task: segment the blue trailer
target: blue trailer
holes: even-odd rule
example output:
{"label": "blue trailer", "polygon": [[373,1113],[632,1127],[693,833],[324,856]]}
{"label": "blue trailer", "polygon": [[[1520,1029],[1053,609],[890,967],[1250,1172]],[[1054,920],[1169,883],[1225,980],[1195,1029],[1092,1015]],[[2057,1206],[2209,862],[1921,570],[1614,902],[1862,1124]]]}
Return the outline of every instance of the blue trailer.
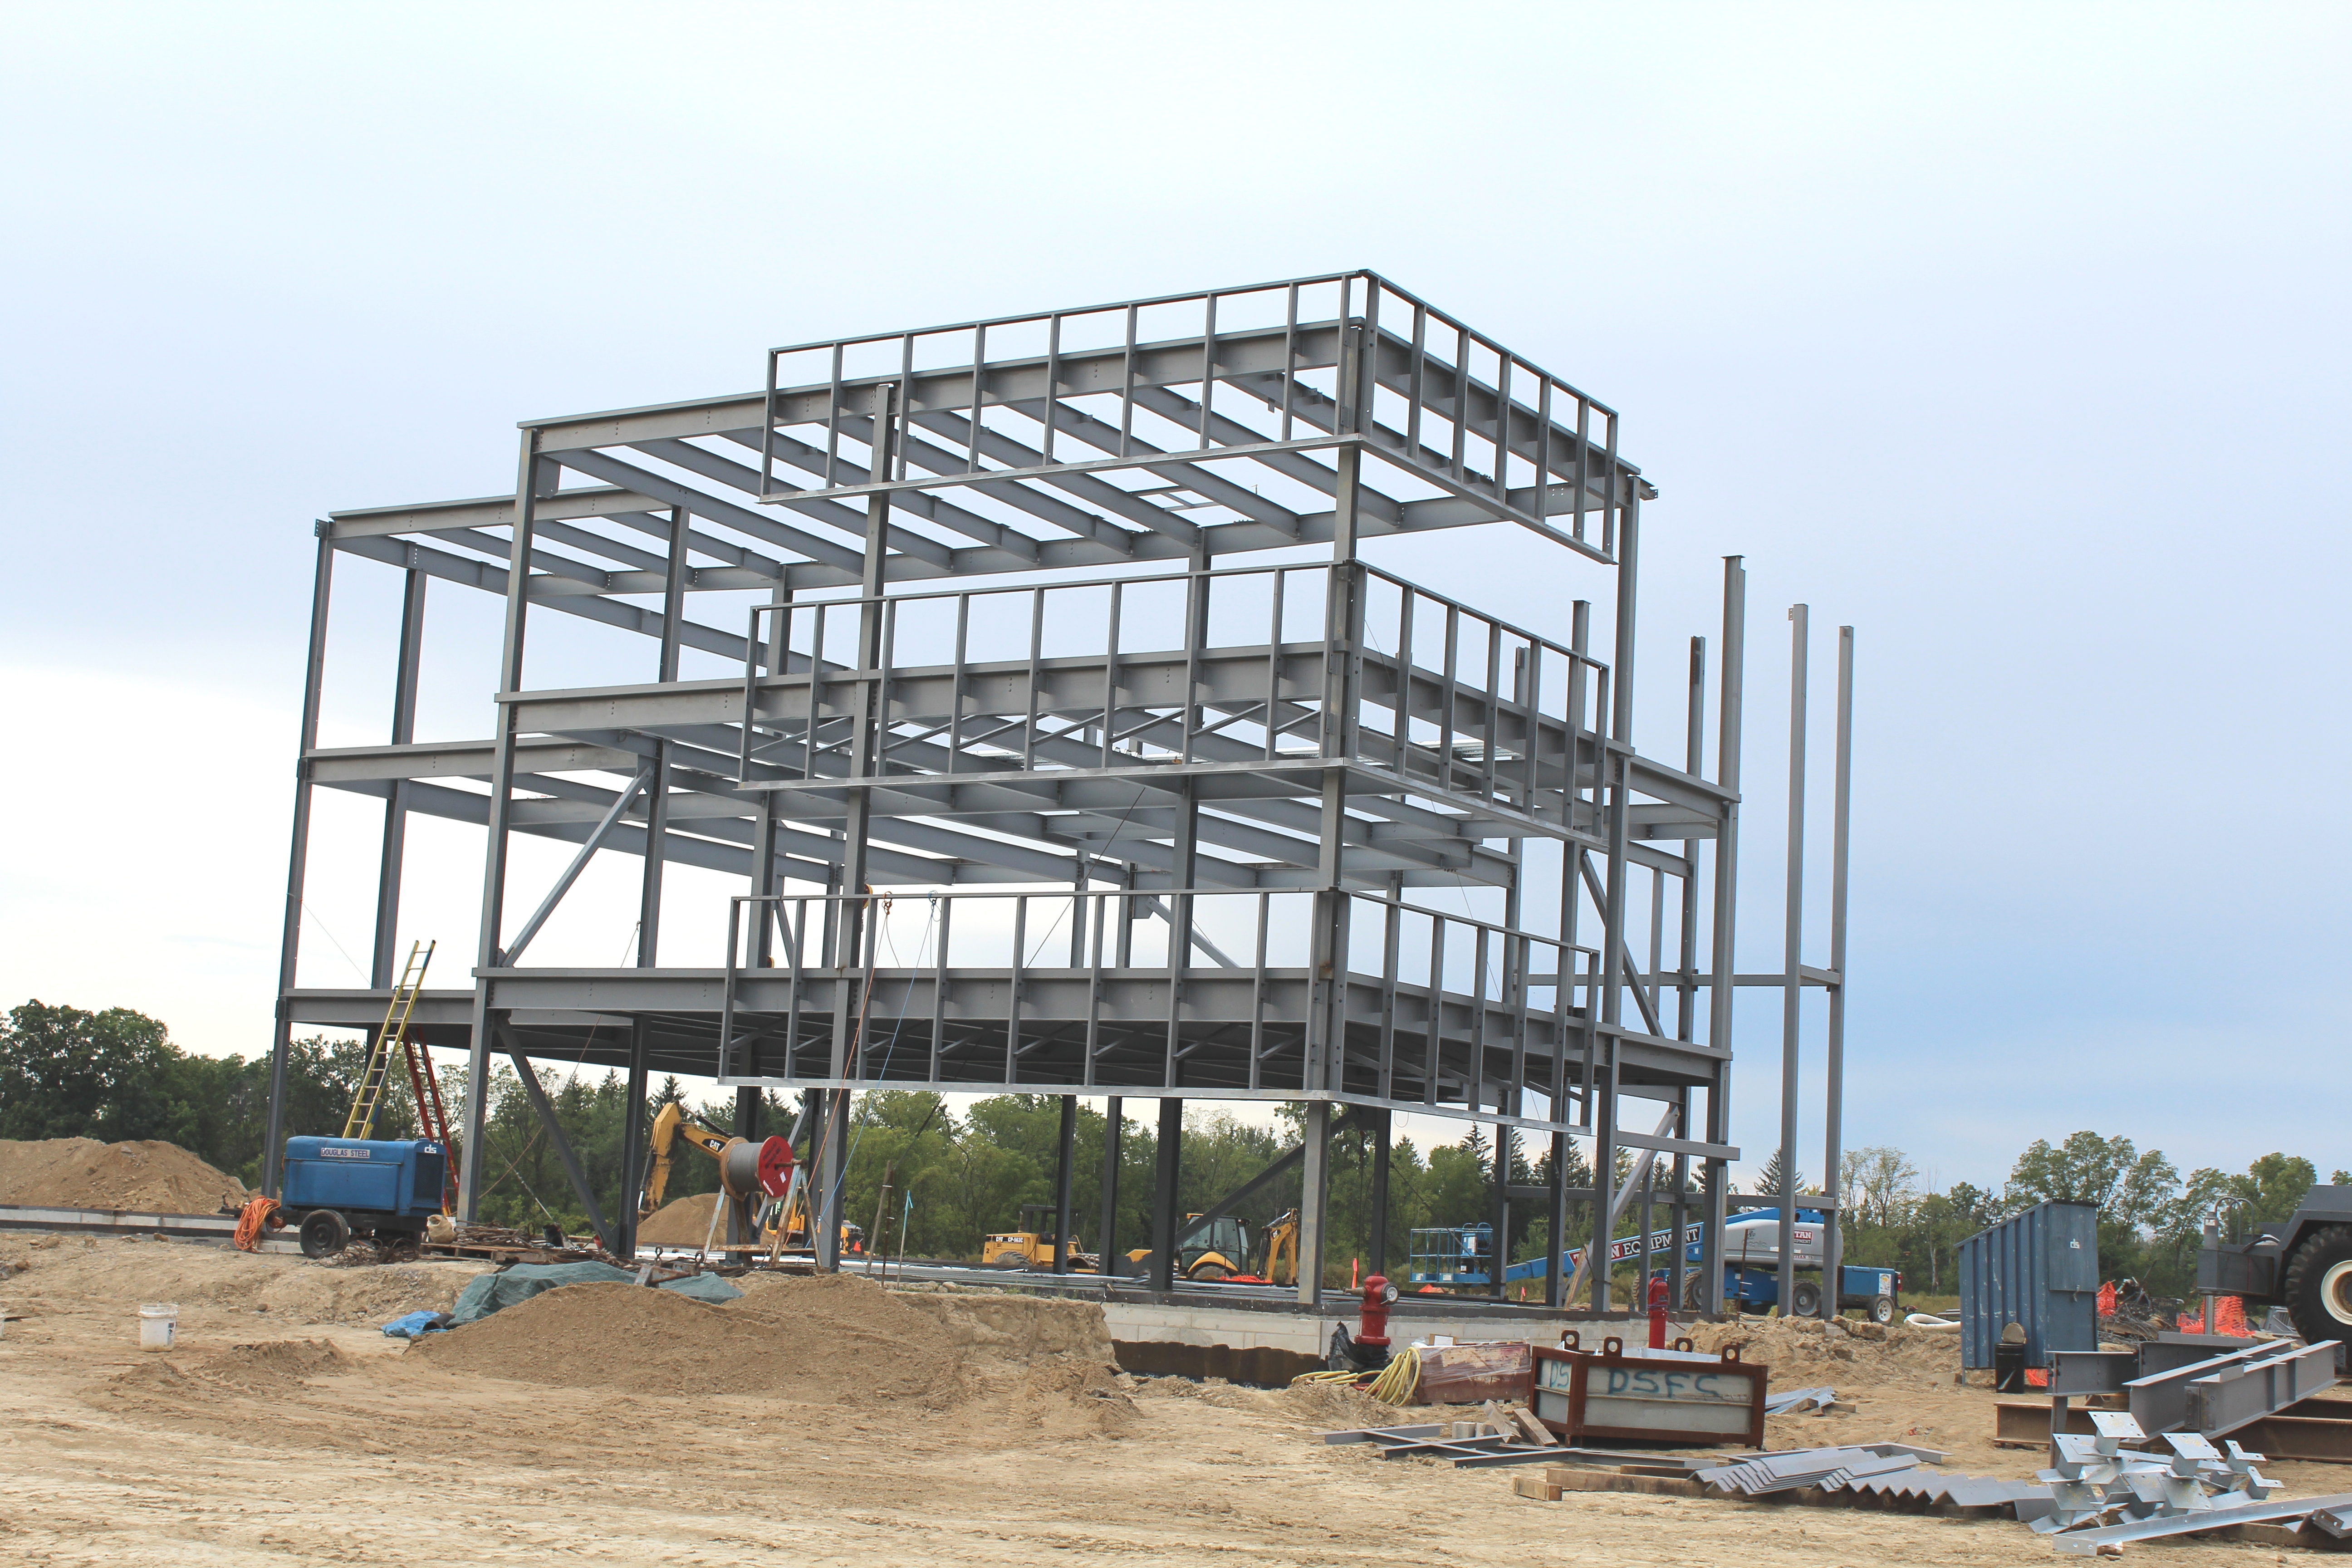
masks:
{"label": "blue trailer", "polygon": [[373,1141],[322,1137],[291,1137],[285,1143],[279,1201],[282,1213],[294,1219],[303,1253],[315,1259],[340,1253],[353,1236],[396,1241],[422,1236],[429,1216],[441,1213],[447,1151],[434,1140]]}

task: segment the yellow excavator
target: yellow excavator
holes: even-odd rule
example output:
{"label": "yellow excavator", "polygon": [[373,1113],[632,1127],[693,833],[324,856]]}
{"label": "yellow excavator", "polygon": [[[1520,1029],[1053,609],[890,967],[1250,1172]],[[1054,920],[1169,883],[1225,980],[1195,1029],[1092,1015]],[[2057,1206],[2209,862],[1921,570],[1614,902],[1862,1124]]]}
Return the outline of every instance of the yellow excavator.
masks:
{"label": "yellow excavator", "polygon": [[[758,1142],[719,1131],[693,1118],[677,1100],[663,1104],[652,1125],[647,1175],[637,1206],[641,1219],[660,1208],[671,1173],[677,1143],[682,1141],[719,1162],[723,1197],[747,1205],[758,1201],[761,1210],[758,1246],[774,1247],[781,1229],[782,1248],[807,1247],[812,1230],[807,1213],[806,1182],[796,1172],[791,1142],[778,1136]],[[840,1226],[840,1248],[845,1254],[863,1251],[864,1229],[846,1222]],[[748,1239],[730,1237],[725,1239],[750,1245]]]}
{"label": "yellow excavator", "polygon": [[1294,1209],[1276,1217],[1261,1231],[1255,1276],[1265,1282],[1279,1286],[1296,1284],[1298,1267],[1298,1227],[1297,1211]]}
{"label": "yellow excavator", "polygon": [[[1202,1215],[1196,1213],[1186,1215],[1186,1227],[1180,1230],[1177,1274],[1187,1280],[1215,1282],[1246,1274],[1250,1245],[1247,1227],[1234,1216],[1220,1215],[1204,1226],[1196,1226]],[[1137,1248],[1126,1253],[1129,1275],[1148,1274],[1152,1253],[1150,1248]]]}
{"label": "yellow excavator", "polygon": [[[1179,1252],[1181,1278],[1195,1282],[1290,1285],[1296,1282],[1298,1265],[1298,1222],[1296,1209],[1276,1216],[1265,1226],[1253,1247],[1247,1226],[1233,1216],[1222,1216],[1186,1235]],[[1147,1271],[1151,1255],[1150,1249],[1134,1249],[1127,1255],[1131,1274]],[[1195,1214],[1187,1215],[1188,1227],[1202,1217]]]}
{"label": "yellow excavator", "polygon": [[[1053,1205],[1024,1205],[1021,1208],[1021,1228],[1014,1231],[991,1234],[984,1237],[981,1258],[989,1267],[1051,1271],[1054,1268],[1057,1238],[1053,1217],[1058,1212]],[[1099,1272],[1100,1258],[1082,1250],[1081,1239],[1074,1234],[1071,1239],[1070,1266],[1071,1272]]]}

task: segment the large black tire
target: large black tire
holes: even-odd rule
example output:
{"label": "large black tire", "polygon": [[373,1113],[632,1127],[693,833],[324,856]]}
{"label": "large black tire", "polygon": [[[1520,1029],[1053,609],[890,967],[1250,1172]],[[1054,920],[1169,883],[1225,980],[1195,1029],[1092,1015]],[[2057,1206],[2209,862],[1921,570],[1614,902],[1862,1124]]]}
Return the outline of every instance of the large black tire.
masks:
{"label": "large black tire", "polygon": [[1821,1286],[1811,1280],[1801,1280],[1795,1284],[1790,1294],[1790,1310],[1796,1317],[1810,1318],[1819,1315],[1822,1303]]}
{"label": "large black tire", "polygon": [[2304,1242],[2286,1267],[2282,1293],[2297,1331],[2308,1343],[2327,1341],[2352,1342],[2352,1226],[2333,1226],[2316,1231]]}
{"label": "large black tire", "polygon": [[351,1229],[343,1215],[337,1211],[320,1209],[311,1211],[301,1221],[299,1232],[299,1244],[305,1256],[314,1260],[336,1256],[343,1251],[351,1238]]}

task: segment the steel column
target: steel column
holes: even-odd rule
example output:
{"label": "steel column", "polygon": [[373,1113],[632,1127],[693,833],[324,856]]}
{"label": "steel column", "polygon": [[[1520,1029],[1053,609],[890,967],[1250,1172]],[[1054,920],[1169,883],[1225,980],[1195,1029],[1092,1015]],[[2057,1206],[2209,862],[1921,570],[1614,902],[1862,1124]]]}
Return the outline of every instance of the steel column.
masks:
{"label": "steel column", "polygon": [[[537,500],[556,488],[561,469],[538,456],[536,429],[523,431],[512,525],[498,691],[501,695],[523,690],[524,652]],[[482,969],[502,968],[501,925],[511,818],[518,717],[513,701],[497,702],[493,733],[493,766],[488,806],[487,844],[477,963]],[[477,981],[473,1001],[457,1216],[467,1223],[478,1219],[493,1027],[490,981]]]}
{"label": "steel column", "polygon": [[[1492,1154],[1492,1184],[1489,1222],[1492,1228],[1492,1256],[1488,1292],[1496,1300],[1505,1298],[1504,1266],[1508,1262],[1509,1194],[1515,1133],[1511,1124],[1499,1121],[1495,1123]],[[1507,1088],[1498,1095],[1499,1108],[1517,1115],[1518,1108],[1509,1103],[1510,1091]]]}
{"label": "steel column", "polygon": [[1055,1186],[1056,1230],[1054,1273],[1066,1276],[1070,1268],[1075,1140],[1077,1105],[1076,1096],[1066,1095],[1059,1098]]}
{"label": "steel column", "polygon": [[280,1195],[281,1163],[279,1154],[285,1134],[285,1093],[291,1039],[291,994],[297,987],[300,922],[305,893],[311,796],[310,752],[316,749],[332,577],[333,550],[328,523],[317,524],[318,540],[305,668],[304,694],[299,728],[299,744],[271,1058],[268,1104],[261,1173],[262,1191],[272,1197]]}
{"label": "steel column", "polygon": [[[1603,765],[1607,780],[1607,868],[1603,915],[1601,1019],[1610,1026],[1621,1023],[1626,964],[1625,931],[1629,834],[1629,762],[1632,755],[1633,695],[1638,545],[1638,503],[1628,496],[1621,505],[1618,530],[1618,563],[1609,729]],[[1618,1064],[1618,1052],[1613,1037],[1607,1041],[1595,1115],[1595,1235],[1588,1258],[1593,1310],[1605,1312],[1611,1304],[1610,1247],[1613,1239]],[[1631,485],[1623,476],[1610,475],[1612,494]]]}
{"label": "steel column", "polygon": [[[386,800],[380,860],[370,984],[373,989],[388,990],[394,984],[397,970],[396,931],[404,863],[409,780],[393,781]],[[416,567],[406,569],[395,666],[390,744],[404,745],[413,742],[419,675],[427,574]]]}
{"label": "steel column", "polygon": [[1306,1102],[1302,1190],[1298,1214],[1297,1301],[1310,1308],[1318,1302],[1326,1261],[1331,1110],[1329,1100],[1318,1100]]}
{"label": "steel column", "polygon": [[1835,978],[1828,995],[1825,1169],[1824,1189],[1828,1201],[1824,1259],[1824,1314],[1835,1316],[1836,1284],[1842,1279],[1843,1195],[1841,1186],[1843,1055],[1846,979],[1847,890],[1852,741],[1853,626],[1844,626],[1839,631],[1835,753],[1833,767],[1832,849],[1831,900],[1830,967]]}
{"label": "steel column", "polygon": [[1101,1220],[1097,1242],[1102,1278],[1108,1284],[1118,1269],[1117,1222],[1123,1124],[1123,1104],[1121,1096],[1108,1097],[1105,1108],[1106,1132],[1100,1187]]}
{"label": "steel column", "polygon": [[649,1132],[646,1101],[648,1089],[647,1021],[642,1016],[633,1019],[625,1086],[623,1140],[623,1188],[618,1206],[615,1246],[619,1257],[633,1258],[645,1186],[649,1173],[647,1142]]}
{"label": "steel column", "polygon": [[1176,1272],[1176,1247],[1179,1205],[1178,1188],[1181,1173],[1180,1151],[1182,1131],[1183,1100],[1164,1096],[1159,1100],[1159,1123],[1155,1152],[1155,1173],[1151,1206],[1151,1252],[1149,1284],[1153,1290],[1171,1289]]}
{"label": "steel column", "polygon": [[1802,604],[1790,606],[1791,639],[1789,785],[1784,920],[1784,967],[1781,1055],[1781,1112],[1779,1147],[1782,1175],[1777,1237],[1782,1290],[1781,1315],[1791,1315],[1794,1290],[1793,1237],[1798,1184],[1796,1169],[1799,1091],[1801,963],[1806,718],[1809,637],[1808,607]]}
{"label": "steel column", "polygon": [[[1727,556],[1724,564],[1723,613],[1723,674],[1717,700],[1718,725],[1717,783],[1730,797],[1722,805],[1713,868],[1707,1037],[1709,1045],[1727,1054],[1732,1048],[1735,984],[1738,803],[1742,748],[1746,586],[1743,557]],[[1721,1247],[1728,1193],[1727,1166],[1723,1160],[1711,1158],[1706,1162],[1706,1217],[1702,1236],[1703,1299],[1708,1313],[1720,1313],[1725,1306]],[[1730,1129],[1730,1063],[1726,1058],[1715,1069],[1707,1092],[1707,1142],[1717,1146],[1727,1145]]]}

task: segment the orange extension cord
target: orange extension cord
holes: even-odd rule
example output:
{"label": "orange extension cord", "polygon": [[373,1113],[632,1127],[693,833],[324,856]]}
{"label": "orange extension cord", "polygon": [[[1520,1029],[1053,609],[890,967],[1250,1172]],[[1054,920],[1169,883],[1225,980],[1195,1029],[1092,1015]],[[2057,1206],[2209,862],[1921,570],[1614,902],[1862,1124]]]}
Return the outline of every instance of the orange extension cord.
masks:
{"label": "orange extension cord", "polygon": [[248,1200],[240,1212],[234,1236],[234,1246],[240,1250],[257,1252],[265,1228],[280,1228],[284,1223],[277,1216],[279,1206],[278,1199],[263,1195],[256,1195]]}

